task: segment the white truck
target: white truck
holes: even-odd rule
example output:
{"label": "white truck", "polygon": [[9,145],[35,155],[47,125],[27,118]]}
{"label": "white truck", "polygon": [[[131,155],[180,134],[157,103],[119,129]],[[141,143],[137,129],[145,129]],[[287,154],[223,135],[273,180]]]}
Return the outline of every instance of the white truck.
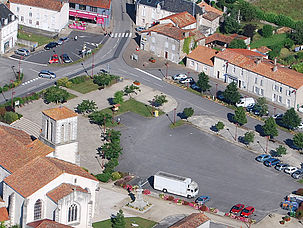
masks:
{"label": "white truck", "polygon": [[183,196],[189,198],[191,198],[196,197],[199,191],[199,188],[197,183],[191,180],[191,178],[184,177],[168,173],[162,171],[158,171],[154,176],[154,189],[162,191],[165,193],[167,192],[170,193]]}

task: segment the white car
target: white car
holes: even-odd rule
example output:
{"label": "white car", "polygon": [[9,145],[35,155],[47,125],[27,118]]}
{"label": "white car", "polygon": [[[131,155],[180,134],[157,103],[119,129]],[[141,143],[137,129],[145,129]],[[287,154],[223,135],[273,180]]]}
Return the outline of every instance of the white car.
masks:
{"label": "white car", "polygon": [[276,114],[271,116],[275,119],[281,119],[283,116],[283,114]]}
{"label": "white car", "polygon": [[185,74],[178,74],[176,75],[175,75],[172,77],[174,81],[175,80],[182,80],[187,79],[187,75]]}
{"label": "white car", "polygon": [[193,78],[190,77],[182,80],[180,80],[181,85],[182,84],[191,83],[194,81]]}
{"label": "white car", "polygon": [[284,172],[291,175],[293,173],[299,169],[299,168],[291,166],[286,168],[285,167]]}
{"label": "white car", "polygon": [[300,123],[298,127],[296,128],[299,129],[303,129],[303,123]]}

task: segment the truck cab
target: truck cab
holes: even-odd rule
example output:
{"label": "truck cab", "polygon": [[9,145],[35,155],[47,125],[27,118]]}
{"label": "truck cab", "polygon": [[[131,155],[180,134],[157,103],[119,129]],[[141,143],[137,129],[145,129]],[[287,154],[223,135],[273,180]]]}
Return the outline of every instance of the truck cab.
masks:
{"label": "truck cab", "polygon": [[197,196],[199,191],[199,188],[197,183],[193,181],[188,185],[187,192],[187,198],[193,198]]}

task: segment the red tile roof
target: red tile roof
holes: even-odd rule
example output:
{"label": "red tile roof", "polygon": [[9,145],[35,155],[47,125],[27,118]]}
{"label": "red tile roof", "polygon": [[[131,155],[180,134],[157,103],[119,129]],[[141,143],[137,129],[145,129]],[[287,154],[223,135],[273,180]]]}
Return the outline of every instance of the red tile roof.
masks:
{"label": "red tile roof", "polygon": [[218,41],[229,44],[232,40],[236,39],[240,39],[245,40],[248,38],[246,37],[241,35],[235,34],[231,34],[233,35],[228,36],[218,33],[213,33],[215,34],[211,35],[205,39],[205,44],[208,44],[214,42],[214,41]]}
{"label": "red tile roof", "polygon": [[59,120],[74,117],[78,115],[73,111],[64,106],[62,107],[53,108],[42,111],[42,113],[46,115],[55,120]]}
{"label": "red tile roof", "polygon": [[41,220],[33,222],[27,224],[27,226],[34,228],[71,228],[71,226],[65,225],[48,219],[45,219]]}
{"label": "red tile roof", "polygon": [[110,9],[111,1],[112,0],[71,0],[69,2],[71,3],[75,3],[84,5],[96,7],[106,9]]}
{"label": "red tile roof", "polygon": [[9,217],[8,212],[6,207],[2,207],[1,209],[0,207],[0,222],[8,221],[9,219]]}
{"label": "red tile roof", "polygon": [[28,162],[32,160],[38,156],[45,156],[49,154],[54,151],[54,149],[44,144],[39,140],[32,141],[29,135],[24,132],[20,130],[15,129],[11,127],[1,126],[0,124],[0,162],[1,166],[7,170],[12,173],[16,171]]}
{"label": "red tile roof", "polygon": [[178,28],[183,28],[189,25],[196,23],[196,19],[190,13],[186,12],[180,12],[182,13],[177,13],[163,18],[159,20],[170,20],[176,24]]}
{"label": "red tile roof", "polygon": [[9,0],[10,3],[20,4],[23,5],[27,5],[29,6],[43,8],[55,11],[60,11],[63,5],[63,3],[59,1],[53,0]]}
{"label": "red tile roof", "polygon": [[208,12],[213,12],[221,16],[223,15],[223,12],[211,6],[204,2],[202,2],[197,5],[200,6],[202,9],[203,5],[205,7],[205,11]]}
{"label": "red tile roof", "polygon": [[47,193],[47,196],[52,199],[55,203],[58,203],[59,200],[68,195],[72,193],[74,190],[82,192],[87,193],[87,190],[84,189],[79,186],[77,186],[73,185],[64,183],[58,186],[58,187]]}
{"label": "red tile roof", "polygon": [[201,213],[192,213],[192,214],[188,216],[174,224],[175,225],[170,226],[170,228],[196,228],[203,224],[209,220],[210,220],[205,214]]}
{"label": "red tile roof", "polygon": [[177,27],[170,23],[168,24],[159,24],[152,27],[144,31],[142,31],[143,33],[146,32],[155,32],[172,38],[177,40],[181,40],[185,39],[185,33],[186,31]]}
{"label": "red tile roof", "polygon": [[214,49],[198,45],[188,56],[187,54],[187,58],[189,58],[200,62],[206,64],[210,66],[213,66],[213,57],[219,52],[215,50]]}
{"label": "red tile roof", "polygon": [[220,15],[216,13],[212,12],[207,12],[205,15],[204,13],[202,17],[208,20],[208,21],[212,21],[219,17],[220,17]]}
{"label": "red tile roof", "polygon": [[92,180],[97,181],[97,179],[77,165],[54,158],[46,157],[38,157],[33,160],[29,162],[12,174],[4,179],[5,184],[6,183],[16,191],[24,197],[28,197],[41,188],[59,176],[64,173],[68,173],[74,175],[81,176]]}
{"label": "red tile roof", "polygon": [[265,54],[266,53],[270,51],[271,51],[271,49],[265,46],[262,46],[256,49],[256,50],[260,52]]}
{"label": "red tile roof", "polygon": [[[277,65],[277,70],[273,71],[274,66],[272,62],[264,60],[259,63],[255,60],[258,58],[255,57],[258,53],[245,49],[226,49],[215,56],[222,59],[223,59],[234,65],[235,65],[271,79],[296,89],[300,88],[303,84],[303,74],[287,68]],[[247,55],[243,55],[244,52]]]}

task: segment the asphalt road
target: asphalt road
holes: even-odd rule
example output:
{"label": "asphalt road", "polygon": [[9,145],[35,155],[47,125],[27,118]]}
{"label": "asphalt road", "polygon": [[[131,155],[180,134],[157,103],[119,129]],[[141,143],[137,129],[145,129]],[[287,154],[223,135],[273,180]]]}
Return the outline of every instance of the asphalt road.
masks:
{"label": "asphalt road", "polygon": [[123,152],[117,170],[133,173],[143,178],[148,178],[160,170],[191,178],[198,183],[200,188],[199,195],[209,195],[211,200],[207,205],[211,207],[215,207],[224,212],[228,212],[233,205],[239,203],[254,206],[256,210],[254,218],[258,220],[264,217],[267,213],[279,210],[279,204],[287,194],[299,188],[301,185],[294,181],[289,175],[277,171],[273,168],[268,168],[253,159],[257,156],[253,153],[221,139],[205,133],[189,125],[185,125],[172,130],[169,128],[170,120],[164,115],[156,119],[150,119],[144,118],[133,113],[128,113],[121,116],[121,123],[125,126],[120,129],[122,133],[121,142],[123,148]]}

